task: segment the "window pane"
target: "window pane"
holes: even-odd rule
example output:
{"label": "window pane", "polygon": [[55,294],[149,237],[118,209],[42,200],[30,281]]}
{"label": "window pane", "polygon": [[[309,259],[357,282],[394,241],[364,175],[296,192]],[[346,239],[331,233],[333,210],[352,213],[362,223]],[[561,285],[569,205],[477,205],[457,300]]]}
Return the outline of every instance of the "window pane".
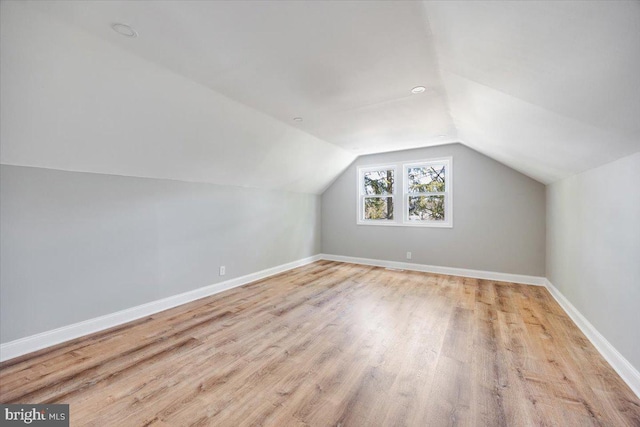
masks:
{"label": "window pane", "polygon": [[407,170],[408,184],[408,193],[427,192],[445,192],[445,165],[430,165],[428,166],[409,167]]}
{"label": "window pane", "polygon": [[393,220],[393,197],[365,197],[364,202],[364,220],[377,220],[379,219],[388,220]]}
{"label": "window pane", "polygon": [[394,171],[392,170],[381,170],[379,171],[368,171],[364,173],[364,189],[366,195],[385,195],[393,193]]}
{"label": "window pane", "polygon": [[421,220],[438,221],[444,221],[445,217],[444,204],[445,198],[442,194],[437,196],[408,196],[409,210],[409,220],[413,220],[417,221]]}

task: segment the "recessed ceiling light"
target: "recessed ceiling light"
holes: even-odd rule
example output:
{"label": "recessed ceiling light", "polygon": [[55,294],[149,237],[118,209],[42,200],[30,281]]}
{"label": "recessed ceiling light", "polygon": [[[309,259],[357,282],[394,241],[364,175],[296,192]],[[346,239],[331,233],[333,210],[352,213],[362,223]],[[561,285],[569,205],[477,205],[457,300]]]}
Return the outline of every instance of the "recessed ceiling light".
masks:
{"label": "recessed ceiling light", "polygon": [[122,35],[127,37],[134,38],[138,36],[138,33],[130,26],[126,24],[120,23],[115,23],[111,25],[111,28],[118,33]]}
{"label": "recessed ceiling light", "polygon": [[419,94],[425,92],[426,88],[423,86],[417,86],[411,89],[411,93],[415,94]]}
{"label": "recessed ceiling light", "polygon": [[438,137],[443,138],[447,135],[438,135]]}
{"label": "recessed ceiling light", "polygon": [[294,117],[293,120],[297,122],[302,122],[303,120],[303,118],[301,117]]}

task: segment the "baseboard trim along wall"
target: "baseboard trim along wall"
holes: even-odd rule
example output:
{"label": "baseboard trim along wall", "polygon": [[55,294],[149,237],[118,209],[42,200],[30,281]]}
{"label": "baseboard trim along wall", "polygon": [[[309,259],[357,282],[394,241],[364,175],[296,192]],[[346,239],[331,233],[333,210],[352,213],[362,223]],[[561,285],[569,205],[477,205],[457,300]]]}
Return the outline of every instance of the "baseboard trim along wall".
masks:
{"label": "baseboard trim along wall", "polygon": [[29,353],[110,328],[190,302],[202,298],[209,296],[237,287],[317,261],[322,259],[320,254],[277,266],[236,278],[151,302],[116,312],[23,338],[0,345],[0,361],[8,360]]}
{"label": "baseboard trim along wall", "polygon": [[532,276],[428,265],[326,254],[321,254],[302,259],[222,282],[113,313],[6,343],[0,345],[0,362],[29,353],[132,321],[171,308],[212,295],[320,260],[325,260],[432,273],[526,284],[546,287],[558,303],[607,361],[636,394],[640,398],[640,374],[595,328],[567,299],[559,290],[544,277]]}
{"label": "baseboard trim along wall", "polygon": [[594,346],[640,399],[640,372],[620,354],[610,342],[603,336],[596,329],[569,301],[551,282],[545,279],[545,284],[550,293],[568,315]]}
{"label": "baseboard trim along wall", "polygon": [[563,294],[544,277],[522,275],[466,269],[426,265],[420,264],[371,259],[337,255],[322,254],[320,259],[335,261],[391,268],[482,279],[526,284],[546,287],[557,302],[605,359],[640,399],[640,372],[623,357],[566,298]]}
{"label": "baseboard trim along wall", "polygon": [[473,278],[517,283],[540,286],[545,286],[546,278],[542,277],[477,270],[458,268],[427,265],[421,264],[392,261],[354,257],[338,255],[322,254],[322,259],[327,260],[367,265],[398,269],[424,272]]}
{"label": "baseboard trim along wall", "polygon": [[546,278],[540,277],[437,266],[361,258],[326,254],[317,255],[204,287],[113,313],[23,338],[0,345],[0,361],[5,361],[32,352],[113,327],[174,307],[286,271],[301,266],[320,260],[326,260],[392,268],[442,274],[544,286]]}

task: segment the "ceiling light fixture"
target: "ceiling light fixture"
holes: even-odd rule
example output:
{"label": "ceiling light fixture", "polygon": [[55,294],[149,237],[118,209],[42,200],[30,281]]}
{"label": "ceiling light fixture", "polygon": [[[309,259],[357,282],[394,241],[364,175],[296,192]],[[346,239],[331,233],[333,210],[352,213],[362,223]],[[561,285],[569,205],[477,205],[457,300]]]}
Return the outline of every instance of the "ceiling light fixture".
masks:
{"label": "ceiling light fixture", "polygon": [[130,26],[126,24],[120,23],[115,23],[111,25],[111,28],[118,33],[126,37],[133,38],[137,37],[138,35],[137,31],[135,30]]}
{"label": "ceiling light fixture", "polygon": [[302,122],[303,120],[303,118],[301,117],[294,117],[293,120],[297,122]]}
{"label": "ceiling light fixture", "polygon": [[423,86],[417,86],[411,89],[411,93],[415,94],[419,94],[425,92],[426,88]]}

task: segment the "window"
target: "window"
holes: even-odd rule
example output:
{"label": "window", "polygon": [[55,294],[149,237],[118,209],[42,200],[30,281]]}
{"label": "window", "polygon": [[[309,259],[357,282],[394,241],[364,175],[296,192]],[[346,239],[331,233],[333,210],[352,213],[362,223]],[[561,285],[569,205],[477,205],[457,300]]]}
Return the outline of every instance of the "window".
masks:
{"label": "window", "polygon": [[439,159],[403,165],[404,175],[404,215],[405,221],[415,224],[451,226],[451,210],[450,179],[451,159]]}
{"label": "window", "polygon": [[395,166],[384,167],[365,168],[361,168],[359,183],[360,190],[359,203],[359,217],[364,221],[394,221],[395,178],[396,172]]}
{"label": "window", "polygon": [[[371,166],[358,168],[358,224],[410,226],[452,227],[452,158],[444,158],[394,164],[382,166]],[[398,195],[397,171],[402,171],[401,182],[402,195]]]}

